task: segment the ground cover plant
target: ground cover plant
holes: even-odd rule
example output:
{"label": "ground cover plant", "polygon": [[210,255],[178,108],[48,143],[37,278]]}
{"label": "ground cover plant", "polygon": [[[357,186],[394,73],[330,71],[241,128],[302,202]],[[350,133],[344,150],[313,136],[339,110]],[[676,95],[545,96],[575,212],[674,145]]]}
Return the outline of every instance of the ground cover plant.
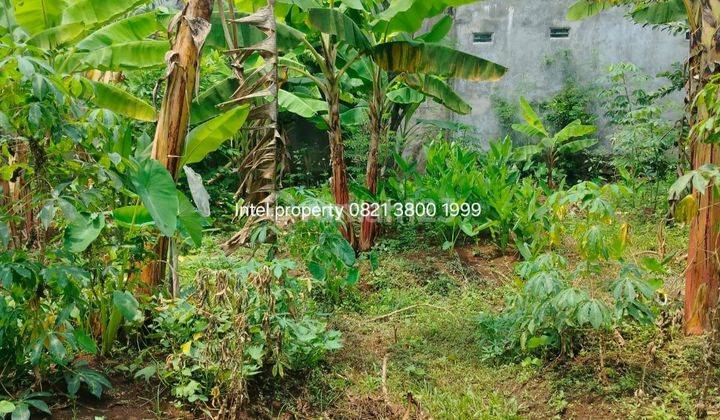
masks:
{"label": "ground cover plant", "polygon": [[[592,90],[573,80],[541,101],[494,96],[506,137],[480,140],[474,126],[424,114],[435,105],[448,114],[470,114],[473,107],[454,90],[456,83],[493,83],[506,75],[506,67],[453,46],[453,11],[474,0],[332,1],[196,0],[163,3],[140,0],[0,0],[0,418],[537,418],[698,418],[720,414],[718,383],[717,215],[713,208],[720,177],[716,164],[720,82],[706,34],[717,8],[713,2],[581,0],[568,9],[570,19],[586,18],[614,6],[627,6],[630,20],[668,30],[691,29],[690,75],[674,69],[655,77],[631,63],[616,63]],[[322,134],[327,166],[308,175],[310,143],[293,132],[298,121]],[[670,104],[687,81],[689,99],[682,120],[674,121]]]}

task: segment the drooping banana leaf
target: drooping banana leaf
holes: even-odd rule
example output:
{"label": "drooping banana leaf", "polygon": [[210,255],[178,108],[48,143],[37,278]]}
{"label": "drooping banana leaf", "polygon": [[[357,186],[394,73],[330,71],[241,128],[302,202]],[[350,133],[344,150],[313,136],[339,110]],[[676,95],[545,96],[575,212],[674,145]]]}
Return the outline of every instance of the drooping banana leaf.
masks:
{"label": "drooping banana leaf", "polygon": [[143,121],[155,121],[157,117],[155,109],[149,104],[127,92],[119,88],[109,84],[83,79],[92,89],[87,91],[84,95],[85,98],[101,108],[109,109],[117,114],[130,118]]}
{"label": "drooping banana leaf", "polygon": [[371,53],[377,64],[386,71],[398,73],[402,72],[428,74],[460,78],[473,81],[494,81],[500,79],[506,71],[505,67],[476,56],[442,45],[412,41],[391,41],[374,46]]}
{"label": "drooping banana leaf", "polygon": [[195,163],[200,161],[210,153],[216,150],[227,140],[233,137],[244,124],[249,112],[249,105],[242,105],[234,108],[221,114],[194,128],[188,133],[184,152],[179,166]]}
{"label": "drooping banana leaf", "polygon": [[419,75],[407,75],[405,79],[407,84],[412,87],[431,97],[447,108],[459,114],[469,114],[473,108],[466,102],[444,81],[437,76],[429,75],[425,76]]}

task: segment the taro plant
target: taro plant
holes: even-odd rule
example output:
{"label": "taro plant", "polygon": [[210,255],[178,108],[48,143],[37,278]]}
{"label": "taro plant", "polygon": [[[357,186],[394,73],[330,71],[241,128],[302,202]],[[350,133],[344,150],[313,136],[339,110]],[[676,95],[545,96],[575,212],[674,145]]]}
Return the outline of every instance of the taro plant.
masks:
{"label": "taro plant", "polygon": [[536,144],[521,147],[516,150],[519,158],[528,161],[528,166],[533,156],[540,156],[546,167],[547,173],[546,181],[549,188],[556,189],[556,184],[554,177],[554,171],[563,154],[572,154],[589,148],[596,144],[598,140],[585,138],[596,131],[596,127],[592,125],[583,125],[580,120],[573,121],[556,133],[550,134],[543,124],[540,118],[530,105],[525,98],[520,98],[520,105],[521,114],[525,122],[524,124],[512,124],[514,130],[537,140]]}

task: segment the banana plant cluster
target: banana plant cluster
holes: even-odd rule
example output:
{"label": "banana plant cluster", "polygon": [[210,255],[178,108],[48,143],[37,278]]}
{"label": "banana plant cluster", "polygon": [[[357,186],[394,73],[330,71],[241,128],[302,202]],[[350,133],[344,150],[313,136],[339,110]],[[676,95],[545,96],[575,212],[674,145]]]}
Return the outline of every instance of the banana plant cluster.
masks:
{"label": "banana plant cluster", "polygon": [[[278,35],[284,39],[280,64],[287,67],[291,76],[284,90],[279,91],[280,109],[317,121],[328,129],[331,153],[332,191],[337,204],[346,206],[350,200],[344,161],[343,125],[369,124],[370,144],[365,183],[366,195],[372,198],[377,192],[378,150],[390,131],[396,131],[427,98],[432,98],[452,111],[465,114],[472,108],[458,96],[447,82],[447,78],[460,78],[473,81],[493,81],[501,78],[506,69],[502,66],[442,44],[452,25],[451,16],[442,16],[424,35],[414,36],[427,19],[442,15],[447,8],[472,2],[465,0],[435,1],[402,1],[386,3],[364,0],[342,1],[337,3],[309,0],[301,2],[291,2],[278,26]],[[374,218],[368,217],[362,221],[359,241],[349,223],[344,228],[345,236],[356,248],[367,250],[372,246],[376,228]]]}

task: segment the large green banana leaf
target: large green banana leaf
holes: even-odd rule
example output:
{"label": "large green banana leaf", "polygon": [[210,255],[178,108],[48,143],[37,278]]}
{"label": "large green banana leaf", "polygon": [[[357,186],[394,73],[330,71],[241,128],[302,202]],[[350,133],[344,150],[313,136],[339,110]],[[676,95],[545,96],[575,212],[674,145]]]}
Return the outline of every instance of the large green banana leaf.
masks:
{"label": "large green banana leaf", "polygon": [[[302,98],[290,92],[281,89],[278,92],[278,104],[281,110],[284,111],[290,112],[305,118],[311,118],[317,115],[317,113],[323,110],[327,111],[327,105],[324,101]],[[317,106],[319,102],[320,107]]]}
{"label": "large green banana leaf", "polygon": [[168,41],[141,40],[109,45],[89,52],[82,59],[82,63],[89,68],[93,69],[118,71],[123,70],[131,70],[161,66],[165,64],[165,56],[170,47]]}
{"label": "large green banana leaf", "polygon": [[123,19],[101,28],[81,40],[77,45],[77,49],[83,51],[89,51],[107,47],[114,45],[121,45],[129,42],[145,40],[149,36],[159,31],[165,30],[164,23],[170,15],[163,14],[156,12],[150,12]]}
{"label": "large green banana leaf", "polygon": [[28,40],[28,43],[45,49],[51,49],[63,44],[64,44],[77,38],[85,31],[86,27],[83,23],[78,22],[52,27],[37,33]]}
{"label": "large green banana leaf", "polygon": [[370,49],[371,45],[370,41],[353,20],[346,15],[334,9],[318,8],[309,9],[308,16],[308,21],[310,25],[321,32],[337,36],[338,38],[362,51],[366,51]]}
{"label": "large green banana leaf", "polygon": [[411,41],[391,41],[374,46],[371,53],[376,63],[385,70],[391,72],[401,72],[431,74],[464,79],[474,81],[494,81],[500,79],[506,71],[505,67],[481,58],[443,45]]}
{"label": "large green banana leaf", "polygon": [[227,140],[233,137],[243,125],[249,113],[249,105],[243,105],[229,110],[218,116],[204,123],[199,125],[190,131],[187,136],[185,148],[181,161],[180,166],[198,162],[210,153],[216,150]]}
{"label": "large green banana leaf", "polygon": [[613,0],[579,0],[571,6],[568,10],[566,17],[569,20],[579,20],[593,16],[612,6],[614,2]]}
{"label": "large green banana leaf", "polygon": [[[97,24],[101,24],[128,12],[143,4],[149,3],[150,0],[77,0],[73,1],[69,1],[67,7],[63,8],[62,19],[62,24],[81,22],[89,27]],[[54,1],[52,0],[46,0],[46,4]]]}
{"label": "large green banana leaf", "polygon": [[151,105],[123,90],[117,87],[107,84],[84,79],[93,89],[85,93],[84,97],[99,107],[111,110],[117,114],[127,117],[143,121],[155,121],[157,117],[155,109]]}
{"label": "large green banana leaf", "polygon": [[459,114],[466,114],[470,113],[472,109],[470,105],[466,102],[444,81],[437,76],[429,75],[408,75],[405,79],[407,84],[414,88],[431,97],[447,108]]}
{"label": "large green banana leaf", "polygon": [[215,84],[198,95],[191,105],[190,116],[190,124],[197,124],[206,121],[211,118],[222,113],[218,105],[231,99],[235,91],[238,87],[239,83],[237,79],[233,77],[229,77]]}
{"label": "large green banana leaf", "polygon": [[390,6],[378,15],[378,21],[375,25],[374,30],[378,34],[399,32],[414,33],[420,29],[425,19],[439,15],[449,7],[455,7],[474,2],[478,0],[395,0],[390,2]]}
{"label": "large green banana leaf", "polygon": [[439,42],[445,38],[452,28],[453,20],[450,15],[444,15],[441,19],[437,21],[429,31],[422,35],[417,38],[426,42]]}
{"label": "large green banana leaf", "polygon": [[66,6],[65,1],[61,0],[13,0],[12,2],[15,18],[18,24],[30,34],[34,35],[43,31],[60,25],[63,10]]}

